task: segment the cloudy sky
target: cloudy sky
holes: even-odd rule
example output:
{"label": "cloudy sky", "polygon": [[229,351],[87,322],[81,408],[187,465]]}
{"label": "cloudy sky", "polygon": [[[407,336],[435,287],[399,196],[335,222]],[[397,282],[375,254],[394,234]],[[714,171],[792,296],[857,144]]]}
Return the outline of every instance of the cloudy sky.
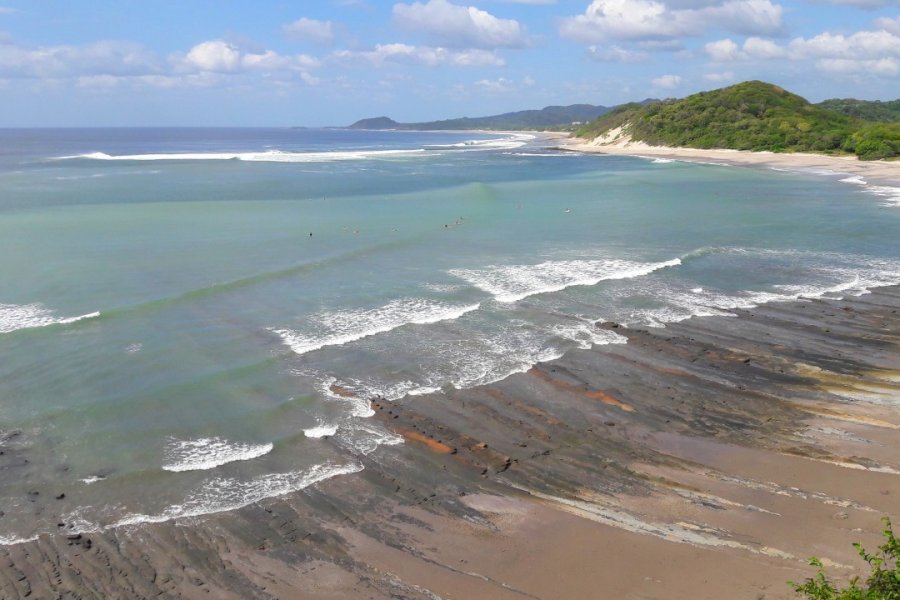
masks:
{"label": "cloudy sky", "polygon": [[587,103],[610,105],[648,97],[676,97],[749,79],[769,80],[815,101],[831,97],[900,98],[900,0],[431,0],[396,2],[385,0],[185,0],[181,2],[134,0],[0,0],[0,126],[239,125],[343,125],[363,117],[385,115],[404,121],[483,115],[555,104]]}

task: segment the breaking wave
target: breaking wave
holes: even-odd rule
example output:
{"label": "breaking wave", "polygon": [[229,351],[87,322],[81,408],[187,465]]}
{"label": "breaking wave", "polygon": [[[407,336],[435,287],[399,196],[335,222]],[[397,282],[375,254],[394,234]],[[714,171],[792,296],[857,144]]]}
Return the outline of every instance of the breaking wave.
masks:
{"label": "breaking wave", "polygon": [[653,263],[643,263],[618,259],[588,260],[549,261],[533,265],[516,265],[492,266],[481,269],[452,269],[449,273],[492,295],[497,302],[508,303],[516,302],[533,295],[560,291],[572,286],[590,286],[606,280],[627,279],[643,276],[663,268],[681,265],[681,259],[677,258],[668,261]]}
{"label": "breaking wave", "polygon": [[180,440],[171,440],[167,452],[167,462],[162,466],[163,470],[177,472],[212,469],[231,462],[250,460],[268,454],[273,448],[273,443],[261,444],[251,444],[231,442],[218,437],[212,437],[186,441]]}

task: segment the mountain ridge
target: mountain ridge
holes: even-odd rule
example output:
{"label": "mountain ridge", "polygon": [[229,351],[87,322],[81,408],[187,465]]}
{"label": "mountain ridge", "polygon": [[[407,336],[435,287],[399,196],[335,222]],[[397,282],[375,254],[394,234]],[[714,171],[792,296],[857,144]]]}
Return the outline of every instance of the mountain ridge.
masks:
{"label": "mountain ridge", "polygon": [[838,111],[812,104],[805,99],[776,85],[760,81],[748,81],[719,89],[697,93],[681,99],[670,99],[642,105],[634,103],[620,106],[575,131],[578,137],[593,139],[608,137],[603,143],[620,143],[624,139],[659,146],[781,152],[816,152],[830,154],[855,154],[861,159],[867,160],[900,157],[900,123],[866,121]]}
{"label": "mountain ridge", "polygon": [[386,116],[362,119],[349,126],[350,129],[367,129],[434,130],[493,129],[516,130],[527,130],[572,129],[576,126],[600,117],[615,108],[601,105],[581,104],[563,105],[550,105],[540,109],[522,110],[481,117],[465,117],[413,123],[400,123]]}

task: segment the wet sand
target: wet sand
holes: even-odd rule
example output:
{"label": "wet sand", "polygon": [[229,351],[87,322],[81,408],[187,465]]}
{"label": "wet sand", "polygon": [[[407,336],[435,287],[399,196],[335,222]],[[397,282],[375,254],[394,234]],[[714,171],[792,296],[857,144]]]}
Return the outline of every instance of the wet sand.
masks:
{"label": "wet sand", "polygon": [[[710,598],[794,598],[786,583],[812,574],[804,559],[815,554],[839,577],[848,578],[864,567],[850,543],[877,546],[882,515],[900,516],[900,287],[887,287],[857,298],[769,304],[728,317],[698,317],[660,329],[630,329],[610,323],[597,323],[626,337],[629,343],[576,351],[491,385],[388,402],[372,398],[377,421],[406,438],[402,446],[385,446],[360,461],[366,469],[231,512],[158,524],[135,525],[95,534],[44,536],[32,542],[0,548],[0,598],[407,598],[411,599]],[[17,457],[0,456],[0,469],[14,477]]]}

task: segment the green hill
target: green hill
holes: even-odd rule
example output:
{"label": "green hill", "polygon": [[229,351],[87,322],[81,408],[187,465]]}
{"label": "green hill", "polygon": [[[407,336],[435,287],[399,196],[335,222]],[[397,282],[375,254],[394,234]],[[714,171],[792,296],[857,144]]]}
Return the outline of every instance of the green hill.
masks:
{"label": "green hill", "polygon": [[585,104],[577,104],[566,106],[548,106],[538,110],[526,110],[481,117],[469,117],[417,123],[398,123],[386,117],[363,119],[351,125],[350,129],[392,129],[415,130],[461,130],[480,129],[503,130],[562,130],[571,129],[574,124],[588,122],[612,110],[610,107]]}
{"label": "green hill", "polygon": [[900,122],[900,99],[891,101],[867,101],[852,99],[829,99],[817,104],[818,107],[836,111],[863,120],[879,122]]}
{"label": "green hill", "polygon": [[576,131],[578,137],[595,138],[618,127],[634,140],[654,145],[784,152],[820,152],[833,154],[854,153],[862,159],[876,159],[900,156],[900,123],[872,123],[811,104],[803,98],[774,85],[758,81],[749,81],[725,88],[645,105],[632,104],[619,107]]}

